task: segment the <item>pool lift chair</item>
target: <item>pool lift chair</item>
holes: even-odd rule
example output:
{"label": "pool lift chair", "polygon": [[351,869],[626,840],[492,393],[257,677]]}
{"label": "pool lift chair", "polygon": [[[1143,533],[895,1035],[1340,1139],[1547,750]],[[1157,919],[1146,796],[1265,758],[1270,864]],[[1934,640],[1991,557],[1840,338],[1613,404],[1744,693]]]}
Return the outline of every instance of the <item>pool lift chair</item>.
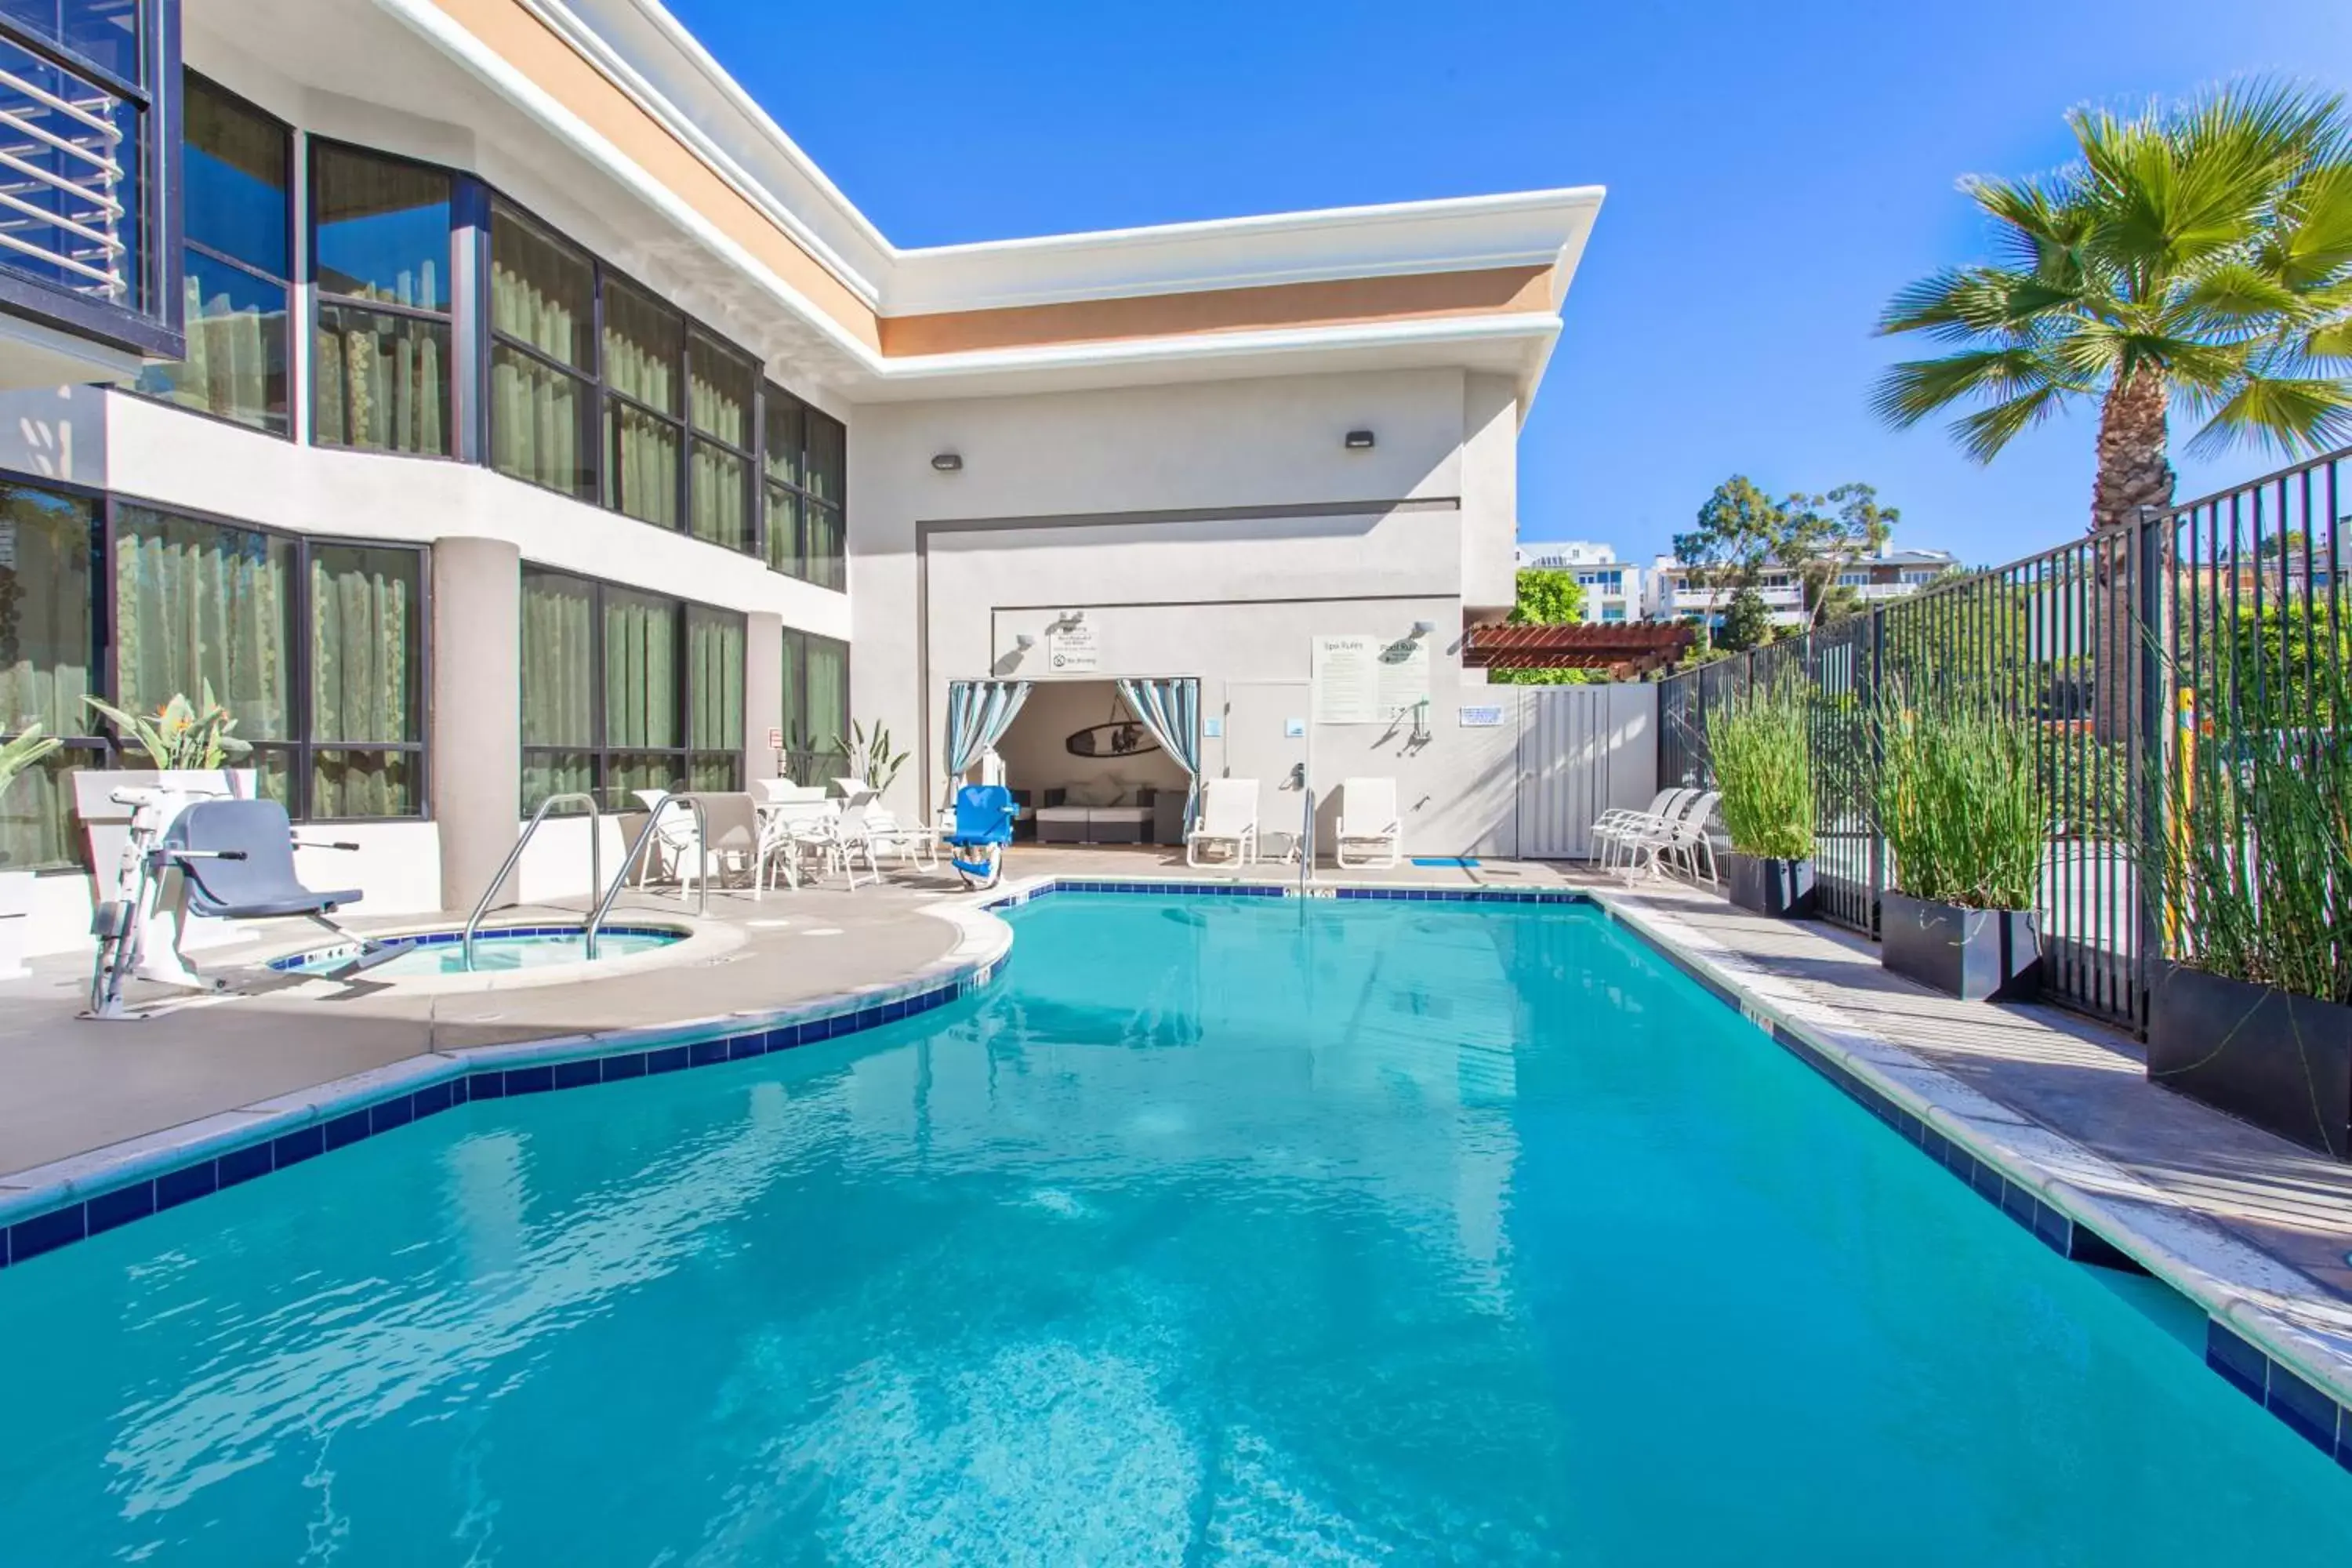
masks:
{"label": "pool lift chair", "polygon": [[1009,790],[1001,784],[967,784],[957,789],[953,826],[942,837],[951,852],[950,864],[969,889],[986,889],[994,887],[1001,878],[1005,851],[1012,840],[1017,809]]}
{"label": "pool lift chair", "polygon": [[[360,889],[314,891],[295,875],[291,824],[283,806],[270,800],[225,798],[205,791],[143,786],[116,789],[110,798],[134,809],[113,898],[100,901],[91,922],[98,947],[87,1017],[113,1022],[147,1016],[123,1003],[123,983],[131,978],[203,993],[224,993],[227,983],[195,973],[181,948],[192,915],[236,921],[304,917],[356,948],[352,958],[325,974],[341,980],[398,955],[399,949],[357,936],[328,917],[341,906],[360,901]],[[358,844],[333,841],[303,847],[356,851]]]}

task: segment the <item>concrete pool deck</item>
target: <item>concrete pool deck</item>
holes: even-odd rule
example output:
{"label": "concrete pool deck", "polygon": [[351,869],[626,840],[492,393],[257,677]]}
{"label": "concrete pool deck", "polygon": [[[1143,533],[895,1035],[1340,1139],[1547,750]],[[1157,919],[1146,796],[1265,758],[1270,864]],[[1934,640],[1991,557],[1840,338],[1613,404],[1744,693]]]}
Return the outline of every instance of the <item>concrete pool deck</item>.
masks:
{"label": "concrete pool deck", "polygon": [[[1752,1016],[1793,1025],[1934,1126],[1947,1127],[2101,1234],[2128,1235],[2168,1264],[2160,1271],[2222,1320],[2240,1303],[2253,1311],[2256,1342],[2311,1370],[2340,1397],[2352,1389],[2352,1171],[2147,1082],[2136,1042],[2055,1007],[1959,1005],[1885,973],[1873,944],[1819,923],[1768,921],[1733,909],[1714,892],[1665,882],[1627,883],[1565,863],[1320,870],[1318,883],[1436,889],[1576,889],[1598,894],[1622,919],[1723,985]],[[146,1140],[425,1056],[486,1061],[523,1044],[744,1015],[907,981],[957,949],[959,926],[932,915],[1002,895],[965,896],[952,877],[894,871],[882,886],[711,896],[710,920],[730,929],[719,958],[554,986],[423,996],[355,984],[331,998],[261,995],[205,1002],[142,1024],[100,1025],[75,1019],[87,977],[82,961],[37,960],[36,975],[0,986],[0,1200],[34,1186],[40,1168]],[[1006,889],[1048,880],[1297,883],[1297,868],[1192,868],[1169,850],[1023,848],[1015,850]],[[691,906],[656,892],[632,895],[614,914],[623,923],[689,912]],[[502,910],[500,924],[579,916],[577,910]]]}

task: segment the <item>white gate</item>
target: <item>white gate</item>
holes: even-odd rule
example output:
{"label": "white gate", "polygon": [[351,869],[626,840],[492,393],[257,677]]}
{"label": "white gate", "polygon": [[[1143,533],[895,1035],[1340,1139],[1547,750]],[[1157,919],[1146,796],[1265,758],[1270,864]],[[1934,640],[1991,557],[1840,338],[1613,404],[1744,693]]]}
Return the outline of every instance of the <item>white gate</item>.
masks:
{"label": "white gate", "polygon": [[1654,792],[1656,689],[1653,684],[1626,684],[1519,688],[1517,827],[1519,856],[1528,858],[1587,859],[1592,853],[1590,826],[1605,810],[1645,805]]}

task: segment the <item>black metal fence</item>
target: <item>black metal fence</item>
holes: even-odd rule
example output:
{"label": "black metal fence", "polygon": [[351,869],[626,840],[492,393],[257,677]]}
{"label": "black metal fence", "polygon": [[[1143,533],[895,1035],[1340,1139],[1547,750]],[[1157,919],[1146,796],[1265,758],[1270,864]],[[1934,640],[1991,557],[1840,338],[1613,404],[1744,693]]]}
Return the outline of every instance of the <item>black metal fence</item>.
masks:
{"label": "black metal fence", "polygon": [[2352,657],[2343,578],[2352,563],[2352,447],[2259,480],[1957,580],[1661,682],[1660,784],[1709,783],[1708,717],[1757,684],[1795,680],[1810,690],[1818,814],[1815,871],[1825,919],[1876,938],[1881,898],[1895,870],[1870,819],[1871,706],[1886,691],[1965,687],[2032,728],[2048,833],[2038,892],[2046,993],[2057,1001],[2132,1028],[2144,1026],[2152,962],[2197,911],[2170,909],[2134,848],[2157,842],[2181,757],[2202,746],[2208,760],[2340,737],[2338,700]]}

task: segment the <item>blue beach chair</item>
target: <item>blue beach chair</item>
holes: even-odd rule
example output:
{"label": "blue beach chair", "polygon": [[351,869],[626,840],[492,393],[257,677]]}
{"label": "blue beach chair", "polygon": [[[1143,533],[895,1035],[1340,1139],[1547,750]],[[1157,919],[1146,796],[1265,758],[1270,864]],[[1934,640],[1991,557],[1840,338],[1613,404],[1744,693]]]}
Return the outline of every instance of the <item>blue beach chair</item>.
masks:
{"label": "blue beach chair", "polygon": [[956,794],[954,826],[944,840],[953,852],[950,862],[969,888],[982,889],[993,887],[1000,879],[1005,849],[1012,840],[1016,810],[1009,790],[1001,785],[963,785]]}

